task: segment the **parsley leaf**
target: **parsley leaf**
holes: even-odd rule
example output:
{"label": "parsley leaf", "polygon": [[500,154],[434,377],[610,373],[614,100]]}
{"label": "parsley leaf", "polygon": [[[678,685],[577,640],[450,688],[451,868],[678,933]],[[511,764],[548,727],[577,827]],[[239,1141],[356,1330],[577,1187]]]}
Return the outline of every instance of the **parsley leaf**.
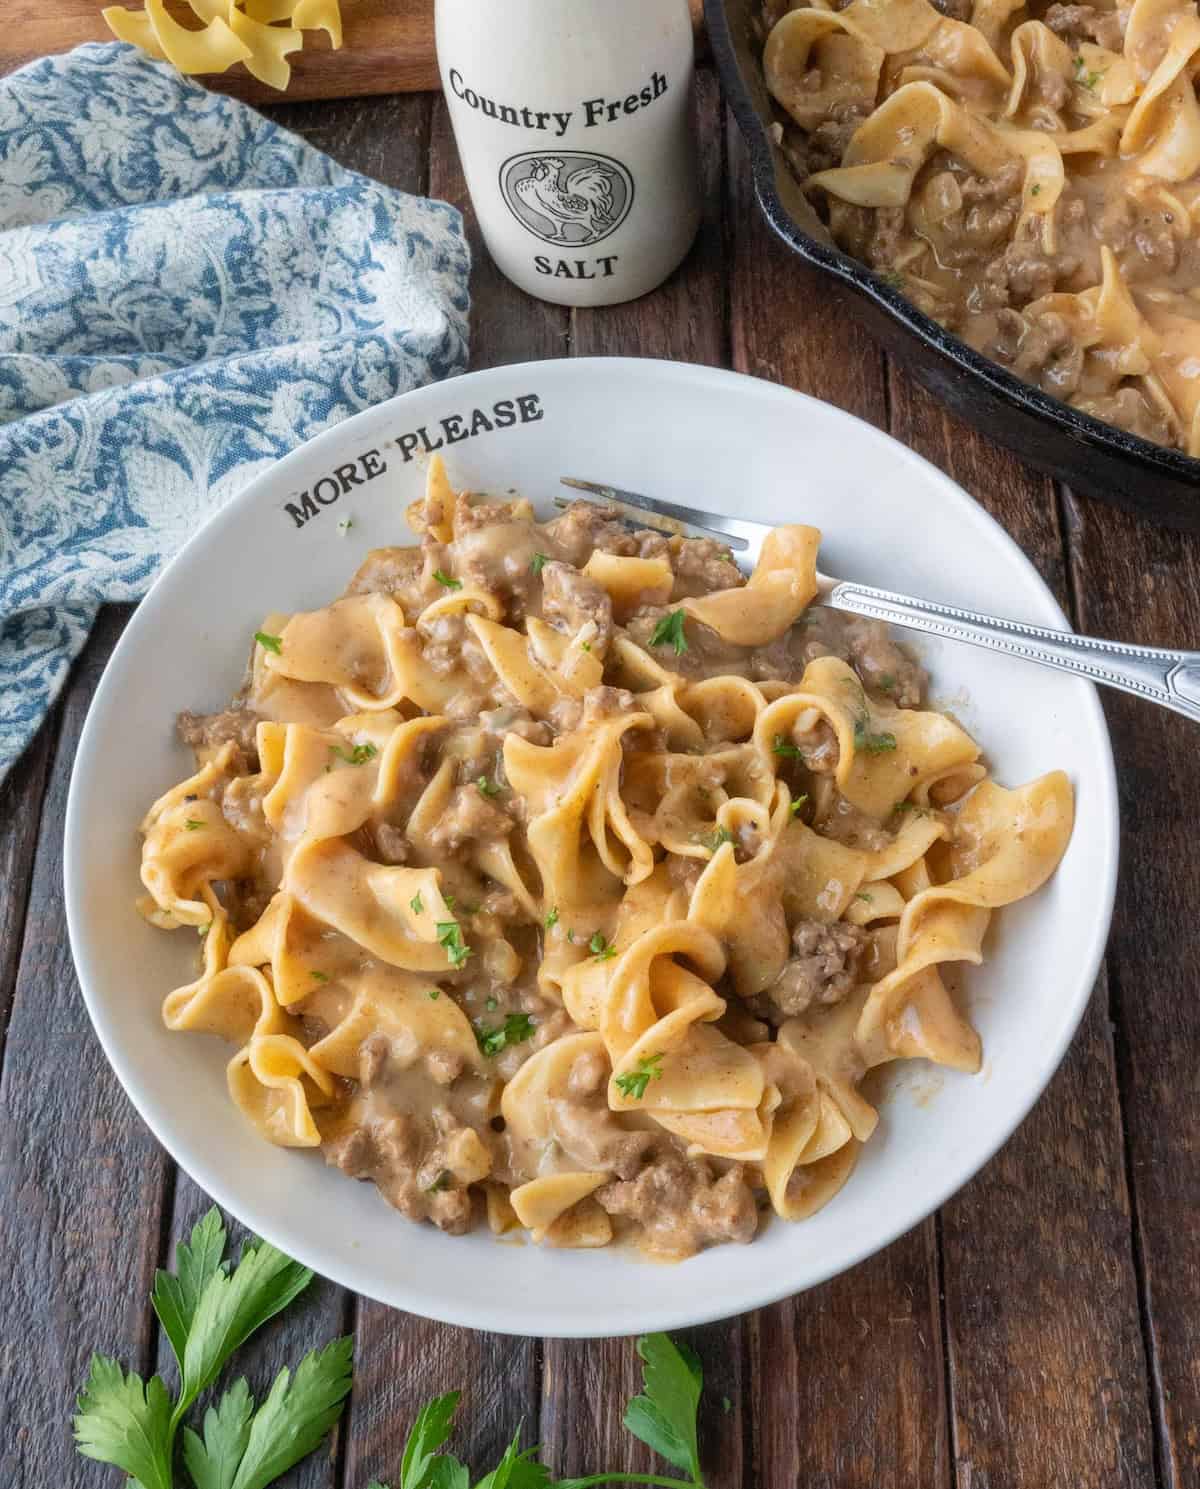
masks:
{"label": "parsley leaf", "polygon": [[527,1013],[508,1014],[501,1026],[489,1029],[481,1024],[477,1025],[475,1030],[478,1047],[485,1057],[493,1058],[510,1046],[530,1039],[536,1027],[534,1020]]}
{"label": "parsley leaf", "polygon": [[342,747],[333,745],[329,747],[331,755],[344,761],[349,764],[357,766],[366,762],[378,755],[378,749],[372,742],[361,744],[356,744],[349,751]]}
{"label": "parsley leaf", "polygon": [[777,756],[785,758],[798,759],[802,758],[800,749],[793,743],[787,741],[781,733],[774,736],[772,747],[772,752]]}
{"label": "parsley leaf", "polygon": [[661,1079],[662,1073],[661,1067],[662,1053],[640,1058],[634,1069],[615,1078],[615,1084],[622,1094],[636,1100],[643,1099],[650,1079]]}
{"label": "parsley leaf", "polygon": [[1080,55],[1076,55],[1072,60],[1076,80],[1084,89],[1093,90],[1104,74],[1097,71],[1088,72],[1086,60]]}
{"label": "parsley leaf", "polygon": [[185,1464],[198,1489],[232,1489],[249,1440],[251,1422],[254,1415],[254,1402],[244,1378],[239,1378],[221,1397],[216,1407],[209,1407],[203,1418],[203,1438],[190,1428],[185,1428],[183,1453]]}
{"label": "parsley leaf", "polygon": [[649,639],[652,646],[671,645],[677,657],[687,652],[689,648],[684,632],[685,612],[681,609],[669,613],[658,621]]}
{"label": "parsley leaf", "polygon": [[523,1451],[519,1450],[520,1428],[509,1444],[499,1465],[476,1484],[475,1489],[553,1489],[548,1470],[531,1456],[537,1452],[536,1446]]}
{"label": "parsley leaf", "polygon": [[538,552],[533,555],[530,564],[531,571],[535,576],[539,576],[548,560],[545,554]]}
{"label": "parsley leaf", "polygon": [[479,792],[487,798],[492,798],[498,796],[501,790],[501,786],[491,782],[486,776],[482,775],[476,779],[475,784]]}
{"label": "parsley leaf", "polygon": [[286,1366],[279,1372],[267,1397],[252,1419],[245,1453],[230,1489],[265,1489],[317,1446],[341,1415],[343,1401],[350,1388],[353,1339],[347,1335],[307,1354],[296,1369],[294,1376]]}
{"label": "parsley leaf", "polygon": [[436,988],[430,988],[427,995],[430,1000],[435,1001],[439,999],[441,995],[440,989]]}
{"label": "parsley leaf", "polygon": [[793,818],[797,817],[808,800],[808,795],[805,793],[791,800],[789,804],[789,817]]}
{"label": "parsley leaf", "polygon": [[722,845],[733,841],[733,834],[722,825],[718,825],[710,834],[697,834],[694,839],[698,844],[707,848],[714,855]]}
{"label": "parsley leaf", "polygon": [[450,1170],[446,1169],[442,1169],[432,1183],[426,1186],[425,1193],[435,1193],[444,1191],[448,1186],[453,1176]]}
{"label": "parsley leaf", "polygon": [[172,1445],[171,1402],[162,1379],[155,1374],[147,1384],[134,1371],[125,1376],[118,1361],[94,1353],[73,1425],[77,1449],[83,1456],[119,1467],[144,1489],[172,1489],[171,1449]]}
{"label": "parsley leaf", "polygon": [[415,894],[409,902],[410,907],[415,914],[422,914],[424,908],[420,893]]}
{"label": "parsley leaf", "polygon": [[547,930],[551,929],[559,922],[559,912],[557,906],[551,908],[544,921],[544,925]]}
{"label": "parsley leaf", "polygon": [[254,633],[255,641],[266,650],[278,655],[282,653],[282,637],[259,631]]}
{"label": "parsley leaf", "polygon": [[436,569],[433,574],[433,578],[441,585],[445,588],[452,591],[458,590],[462,588],[462,582],[444,573],[441,569]]}
{"label": "parsley leaf", "polygon": [[448,1439],[452,1419],[461,1398],[461,1392],[452,1391],[427,1403],[418,1414],[409,1433],[401,1461],[399,1489],[428,1489],[431,1469],[441,1456],[436,1452]]}
{"label": "parsley leaf", "polygon": [[856,749],[872,755],[896,750],[895,736],[889,732],[872,733],[869,729],[869,721],[859,721],[855,722],[854,735],[854,744]]}
{"label": "parsley leaf", "polygon": [[227,1235],[218,1210],[213,1206],[193,1228],[188,1242],[180,1241],[176,1249],[175,1274],[157,1270],[151,1298],[152,1305],[167,1336],[181,1371],[183,1370],[186,1343],[201,1296],[212,1278],[227,1271],[223,1258],[227,1242]]}
{"label": "parsley leaf", "polygon": [[688,1345],[675,1343],[663,1332],[638,1338],[637,1349],[644,1365],[644,1391],[630,1402],[624,1417],[624,1425],[628,1430],[675,1466],[689,1472],[695,1484],[702,1489],[704,1483],[699,1462],[696,1420],[703,1378],[699,1359]]}
{"label": "parsley leaf", "polygon": [[187,818],[184,824],[186,830],[190,832],[203,828],[205,824],[203,820],[191,818]]}
{"label": "parsley leaf", "polygon": [[472,954],[472,949],[464,943],[460,926],[457,921],[435,923],[438,943],[446,950],[449,964],[456,968],[463,966]]}
{"label": "parsley leaf", "polygon": [[236,1268],[230,1274],[220,1267],[209,1277],[195,1307],[187,1335],[181,1368],[182,1388],[172,1421],[177,1422],[196,1396],[211,1384],[227,1360],[255,1331],[294,1300],[308,1286],[313,1274],[267,1242],[246,1245]]}
{"label": "parsley leaf", "polygon": [[603,934],[598,931],[593,934],[588,943],[588,948],[598,960],[602,961],[614,958],[617,954],[615,946],[609,944]]}

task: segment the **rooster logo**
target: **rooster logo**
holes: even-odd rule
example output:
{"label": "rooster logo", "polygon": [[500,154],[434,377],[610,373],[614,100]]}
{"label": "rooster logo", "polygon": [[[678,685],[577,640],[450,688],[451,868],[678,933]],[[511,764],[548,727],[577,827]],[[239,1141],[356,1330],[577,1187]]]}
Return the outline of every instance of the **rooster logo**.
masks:
{"label": "rooster logo", "polygon": [[627,170],[618,162],[603,156],[530,154],[515,157],[504,164],[500,174],[501,191],[511,211],[527,229],[546,242],[572,247],[591,245],[610,235],[626,217],[633,198],[633,182]]}

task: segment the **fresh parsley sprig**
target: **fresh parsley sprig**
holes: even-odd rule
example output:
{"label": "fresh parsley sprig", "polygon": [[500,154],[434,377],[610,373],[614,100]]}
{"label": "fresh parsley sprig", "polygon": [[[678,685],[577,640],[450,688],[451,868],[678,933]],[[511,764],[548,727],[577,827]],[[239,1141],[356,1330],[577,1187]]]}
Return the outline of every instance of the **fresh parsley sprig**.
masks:
{"label": "fresh parsley sprig", "polygon": [[[684,1479],[654,1474],[615,1472],[553,1480],[547,1468],[535,1458],[536,1447],[521,1450],[519,1430],[507,1447],[498,1466],[474,1483],[474,1489],[589,1489],[609,1483],[641,1484],[666,1489],[706,1489],[699,1462],[697,1416],[703,1381],[700,1361],[691,1349],[661,1333],[639,1337],[636,1348],[643,1363],[643,1392],[630,1401],[624,1417],[625,1428],[689,1477]],[[404,1450],[397,1489],[471,1489],[473,1479],[467,1466],[452,1454],[441,1451],[447,1441],[461,1394],[454,1390],[427,1403],[415,1419]],[[386,1485],[374,1480],[368,1489],[389,1489]]]}
{"label": "fresh parsley sprig", "polygon": [[671,646],[677,656],[682,655],[689,650],[684,628],[686,616],[684,610],[680,609],[668,613],[657,622],[649,638],[649,644],[653,646]]}
{"label": "fresh parsley sprig", "polygon": [[[179,1391],[174,1402],[163,1379],[156,1374],[147,1382],[109,1357],[94,1354],[74,1421],[76,1444],[83,1456],[118,1467],[144,1489],[173,1489],[176,1440],[185,1414],[201,1393],[210,1387],[229,1358],[254,1332],[297,1298],[314,1275],[266,1242],[248,1243],[234,1268],[224,1258],[228,1236],[215,1207],[193,1229],[188,1243],[179,1244],[175,1272],[158,1271],[151,1299],[179,1367]],[[281,1370],[261,1406],[257,1406],[245,1380],[238,1378],[204,1414],[202,1434],[183,1426],[183,1457],[196,1489],[264,1489],[313,1450],[339,1417],[351,1380],[352,1338],[344,1337],[306,1355],[294,1372]]]}
{"label": "fresh parsley sprig", "polygon": [[661,1061],[663,1057],[660,1052],[652,1055],[641,1057],[633,1069],[615,1077],[615,1084],[622,1094],[632,1099],[639,1100],[643,1099],[648,1085],[651,1079],[662,1079]]}

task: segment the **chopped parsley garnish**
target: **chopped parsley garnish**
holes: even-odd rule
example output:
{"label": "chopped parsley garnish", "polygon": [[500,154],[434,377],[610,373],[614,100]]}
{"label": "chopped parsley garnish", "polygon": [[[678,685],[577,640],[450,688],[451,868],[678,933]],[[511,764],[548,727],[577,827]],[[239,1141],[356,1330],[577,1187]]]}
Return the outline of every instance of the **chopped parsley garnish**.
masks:
{"label": "chopped parsley garnish", "polygon": [[347,517],[338,521],[337,528],[340,534],[344,535],[349,532],[354,525],[353,519]]}
{"label": "chopped parsley garnish", "polygon": [[427,1193],[435,1193],[440,1192],[448,1188],[453,1176],[449,1169],[442,1169],[432,1183],[428,1185],[425,1191]]}
{"label": "chopped parsley garnish", "polygon": [[535,576],[539,576],[548,560],[545,554],[538,552],[533,555],[530,564],[531,571]]}
{"label": "chopped parsley garnish", "polygon": [[1041,184],[1036,184],[1031,187],[1031,195],[1035,197],[1039,195],[1042,189]]}
{"label": "chopped parsley garnish", "polygon": [[498,1006],[498,1001],[494,996],[490,996],[486,999],[485,1006],[489,1011],[494,1011]]}
{"label": "chopped parsley garnish", "polygon": [[1075,56],[1072,60],[1076,81],[1081,86],[1090,91],[1095,89],[1103,74],[1096,71],[1088,72],[1086,60],[1081,56]]}
{"label": "chopped parsley garnish", "polygon": [[447,589],[452,591],[462,589],[462,582],[446,574],[442,570],[438,569],[433,572],[433,578],[442,586]]}
{"label": "chopped parsley garnish", "polygon": [[808,800],[808,794],[803,794],[791,800],[789,806],[789,813],[791,819],[797,817]]}
{"label": "chopped parsley garnish", "polygon": [[615,1078],[615,1084],[622,1094],[637,1101],[643,1099],[650,1080],[662,1078],[661,1063],[663,1056],[659,1053],[639,1059],[634,1069]]}
{"label": "chopped parsley garnish", "polygon": [[869,730],[869,721],[860,721],[856,722],[854,730],[854,744],[856,749],[872,755],[896,750],[896,741],[894,735],[889,732],[874,733]]}
{"label": "chopped parsley garnish", "polygon": [[310,971],[310,975],[313,980],[319,983],[324,984],[330,981],[329,975],[322,971],[314,969]]}
{"label": "chopped parsley garnish", "polygon": [[803,758],[800,749],[794,744],[786,740],[782,734],[776,734],[773,739],[772,750],[775,755],[785,758],[796,759]]}
{"label": "chopped parsley garnish", "polygon": [[873,903],[873,896],[869,893],[862,891],[858,891],[855,896],[856,900],[863,901],[869,903]]}
{"label": "chopped parsley garnish", "polygon": [[695,835],[694,841],[708,849],[710,853],[715,854],[722,845],[733,841],[733,835],[726,827],[718,825],[711,833]]}
{"label": "chopped parsley garnish", "polygon": [[282,644],[282,637],[259,631],[254,634],[255,641],[266,650],[277,655],[281,654]]}
{"label": "chopped parsley garnish", "polygon": [[190,831],[200,830],[206,824],[200,819],[190,818],[185,821],[185,830]]}
{"label": "chopped parsley garnish", "polygon": [[348,750],[340,746],[333,745],[329,747],[331,755],[342,760],[348,764],[358,766],[375,757],[378,753],[378,748],[372,743],[368,742],[363,744],[357,744]]}
{"label": "chopped parsley garnish", "polygon": [[447,894],[443,896],[444,902],[448,909],[453,910],[457,904],[456,897],[452,894]]}
{"label": "chopped parsley garnish", "polygon": [[212,927],[213,921],[211,920],[196,926],[198,936],[203,939],[206,938],[208,933]]}
{"label": "chopped parsley garnish", "polygon": [[432,988],[428,990],[428,998],[433,1001],[437,1001],[441,995],[440,989],[436,988]]}
{"label": "chopped parsley garnish", "polygon": [[590,653],[592,648],[590,642],[581,642],[581,649],[586,653]]}
{"label": "chopped parsley garnish", "polygon": [[907,800],[903,800],[895,804],[893,811],[898,814],[903,814],[912,813],[918,816],[925,816],[929,815],[929,809],[916,803]]}
{"label": "chopped parsley garnish", "polygon": [[463,966],[472,953],[472,949],[464,943],[460,926],[457,921],[436,923],[437,942],[446,950],[448,961],[455,969]]}
{"label": "chopped parsley garnish", "polygon": [[501,790],[500,786],[491,781],[486,776],[482,775],[476,779],[475,784],[479,792],[484,796],[488,798],[492,798],[498,796]]}
{"label": "chopped parsley garnish", "polygon": [[685,612],[680,609],[669,613],[658,621],[650,637],[650,645],[655,646],[671,645],[677,656],[687,652],[688,644],[684,632]]}
{"label": "chopped parsley garnish", "polygon": [[616,946],[609,944],[602,932],[597,931],[593,934],[588,943],[588,947],[598,960],[607,960],[617,956]]}
{"label": "chopped parsley garnish", "polygon": [[476,1026],[476,1039],[481,1052],[485,1057],[492,1058],[502,1052],[505,1048],[530,1039],[536,1026],[529,1014],[520,1013],[507,1015],[503,1024],[497,1027],[489,1029],[480,1025]]}
{"label": "chopped parsley garnish", "polygon": [[551,929],[559,922],[559,912],[557,906],[551,908],[544,921],[544,925],[547,930]]}
{"label": "chopped parsley garnish", "polygon": [[416,914],[422,914],[424,909],[423,902],[419,891],[409,902],[411,910]]}
{"label": "chopped parsley garnish", "polygon": [[576,939],[574,931],[568,928],[567,935],[568,942],[573,944]]}

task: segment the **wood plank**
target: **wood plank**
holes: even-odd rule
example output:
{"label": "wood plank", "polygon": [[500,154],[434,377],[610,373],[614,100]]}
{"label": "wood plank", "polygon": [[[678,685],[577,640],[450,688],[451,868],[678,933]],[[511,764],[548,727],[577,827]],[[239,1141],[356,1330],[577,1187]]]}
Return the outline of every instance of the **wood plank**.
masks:
{"label": "wood plank", "polygon": [[[1197,1067],[1200,1062],[1200,1002],[1195,989],[1200,937],[1191,904],[1200,888],[1190,809],[1200,793],[1200,756],[1195,725],[1167,711],[1112,691],[1104,696],[1117,762],[1123,830],[1121,883],[1108,956],[1119,1077],[1151,1369],[1154,1409],[1163,1484],[1170,1489],[1195,1489],[1200,1483],[1200,1273],[1196,1263],[1196,1217],[1200,1210],[1200,1178],[1196,1134]],[[1137,643],[1192,647],[1200,645],[1200,538],[1157,528],[1112,508],[1067,494],[1065,505],[1082,630]]]}
{"label": "wood plank", "polygon": [[[749,1378],[756,1382],[756,1395],[744,1404],[753,1416],[755,1481],[766,1485],[802,1483],[823,1489],[943,1488],[948,1482],[948,1439],[933,1229],[930,1221],[845,1277],[751,1317]],[[729,269],[733,366],[825,399],[877,425],[887,427],[888,398],[883,355],[827,293],[827,288],[773,237],[754,201],[742,140],[731,121],[729,131],[728,223],[733,258]]]}
{"label": "wood plank", "polygon": [[949,1483],[942,1351],[932,1222],[927,1222],[868,1261],[819,1288],[751,1316],[748,1377],[758,1388],[745,1406],[753,1411],[757,1484],[803,1485],[808,1489],[940,1489]]}
{"label": "wood plank", "polygon": [[2,1064],[28,904],[31,878],[49,764],[59,727],[59,711],[55,707],[0,787],[0,1060]]}
{"label": "wood plank", "polygon": [[0,1483],[30,1486],[80,1484],[82,1471],[71,1440],[69,1412],[92,1349],[112,1352],[142,1369],[148,1362],[151,1340],[147,1302],[157,1256],[167,1160],[121,1091],[91,1029],[72,966],[64,925],[61,844],[67,790],[82,723],[98,678],[130,612],[124,607],[104,612],[68,684],[37,844],[0,1097],[0,1255],[6,1259],[0,1308]]}
{"label": "wood plank", "polygon": [[[303,51],[290,55],[292,73],[287,93],[289,100],[310,101],[440,89],[434,34],[434,0],[357,0],[343,6],[344,46],[333,52],[323,32],[306,32]],[[0,41],[0,76],[44,55],[61,53],[86,42],[111,42],[114,38],[100,15],[111,0],[9,0]],[[204,85],[254,103],[277,103],[283,95],[253,78],[239,63],[223,75],[203,77]],[[169,0],[168,9],[182,22],[195,17],[183,0]],[[689,0],[701,47],[702,0]],[[135,0],[126,0],[127,9],[141,10]]]}
{"label": "wood plank", "polygon": [[393,97],[328,101],[316,109],[304,103],[276,103],[262,111],[277,124],[301,135],[310,145],[337,160],[340,164],[393,188],[419,195],[427,191],[433,96],[426,94],[399,94]]}
{"label": "wood plank", "polygon": [[[994,1162],[942,1212],[943,1262],[958,1478],[963,1489],[1069,1481],[1074,1485],[1143,1485],[1152,1479],[1145,1362],[1141,1344],[1113,1050],[1100,991],[1062,1068],[1036,1111]],[[1053,485],[955,419],[906,375],[891,369],[891,432],[950,474],[1002,523],[1030,557],[1064,606],[1069,605],[1064,543]]]}
{"label": "wood plank", "polygon": [[887,422],[884,356],[857,323],[830,297],[828,280],[802,264],[766,225],[755,199],[744,142],[731,116],[727,128],[727,233],[732,249],[728,272],[732,365],[738,370],[817,396],[884,428]]}

